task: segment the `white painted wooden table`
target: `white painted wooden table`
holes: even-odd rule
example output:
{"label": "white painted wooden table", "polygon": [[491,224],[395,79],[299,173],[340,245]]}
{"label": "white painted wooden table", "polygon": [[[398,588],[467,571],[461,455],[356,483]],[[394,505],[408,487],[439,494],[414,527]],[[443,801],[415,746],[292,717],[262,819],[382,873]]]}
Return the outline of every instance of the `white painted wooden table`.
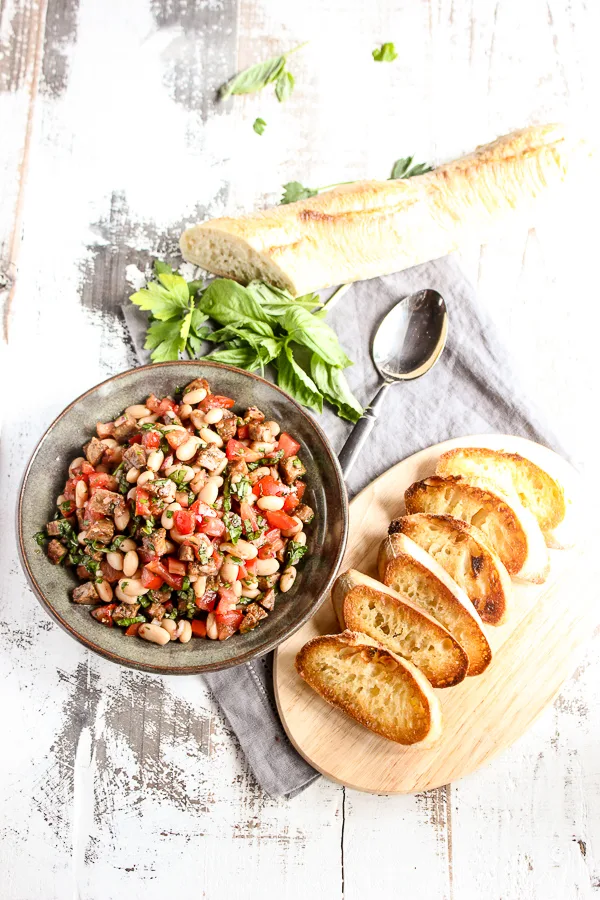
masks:
{"label": "white painted wooden table", "polygon": [[[125,671],[86,652],[49,621],[28,590],[17,560],[13,527],[14,502],[22,469],[42,430],[75,394],[135,362],[118,308],[128,292],[126,269],[173,248],[181,225],[194,217],[239,211],[277,200],[280,184],[297,179],[312,186],[366,176],[385,177],[398,155],[433,161],[452,156],[521,124],[571,116],[598,119],[598,5],[580,0],[514,0],[456,3],[451,0],[302,0],[79,0],[2,0],[0,11],[0,261],[7,339],[2,354],[1,593],[3,736],[0,746],[0,895],[3,900],[157,900],[176,892],[179,898],[355,898],[400,895],[415,899],[564,900],[600,897],[600,632],[592,636],[585,658],[555,704],[519,742],[489,767],[450,787],[414,797],[367,796],[321,780],[293,801],[269,800],[257,788],[227,726],[199,678],[167,679]],[[597,201],[591,192],[580,214],[566,220],[549,217],[534,232],[510,234],[485,248],[464,247],[463,265],[523,365],[525,379],[584,468],[592,470],[598,438],[598,354]],[[308,39],[311,45],[292,58],[298,86],[290,102],[280,106],[269,93],[215,105],[214,91],[235,69]],[[400,57],[392,64],[373,64],[370,49],[385,40],[394,40]],[[263,137],[251,131],[256,115],[269,122]]]}

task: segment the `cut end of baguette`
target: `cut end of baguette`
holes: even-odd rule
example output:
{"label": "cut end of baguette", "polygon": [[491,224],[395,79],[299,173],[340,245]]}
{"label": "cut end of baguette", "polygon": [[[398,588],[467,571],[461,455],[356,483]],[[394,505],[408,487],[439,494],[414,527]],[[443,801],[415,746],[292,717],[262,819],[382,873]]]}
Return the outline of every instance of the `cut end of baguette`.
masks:
{"label": "cut end of baguette", "polygon": [[548,575],[550,563],[543,535],[533,514],[522,506],[516,497],[509,497],[491,481],[478,477],[446,476],[433,476],[412,485],[405,493],[406,513],[426,513],[452,516],[480,529],[493,549],[498,555],[511,576],[535,583],[543,583]]}
{"label": "cut end of baguette", "polygon": [[296,668],[299,674],[324,700],[341,710],[372,731],[390,740],[406,745],[431,746],[441,735],[442,725],[441,708],[431,686],[423,674],[412,664],[389,651],[365,634],[346,631],[341,634],[316,637],[303,646],[296,657]]}
{"label": "cut end of baguette", "polygon": [[422,671],[433,687],[444,688],[460,683],[466,677],[468,666],[468,656],[455,638],[434,618],[421,607],[376,580],[352,569],[338,577],[332,593],[335,608],[341,608],[343,624],[350,631],[364,633],[392,652],[410,661]]}
{"label": "cut end of baguette", "polygon": [[423,513],[417,513],[394,520],[389,527],[389,534],[402,533],[415,542],[435,560],[466,593],[484,623],[496,626],[502,624],[507,620],[512,588],[509,574],[500,559],[490,546],[484,534],[474,526],[448,515],[435,515]]}
{"label": "cut end of baguette", "polygon": [[480,675],[491,662],[492,656],[491,648],[483,630],[481,620],[465,592],[456,584],[442,567],[418,545],[403,534],[393,534],[384,539],[380,549],[378,563],[380,578],[382,582],[424,609],[448,630],[466,652],[469,660],[468,676]]}
{"label": "cut end of baguette", "polygon": [[547,472],[530,460],[518,454],[483,448],[460,447],[449,451],[441,455],[435,474],[444,477],[451,475],[483,477],[497,484],[499,488],[509,496],[515,495],[522,505],[534,515],[541,529],[545,534],[553,531],[564,521],[566,509],[564,488]]}

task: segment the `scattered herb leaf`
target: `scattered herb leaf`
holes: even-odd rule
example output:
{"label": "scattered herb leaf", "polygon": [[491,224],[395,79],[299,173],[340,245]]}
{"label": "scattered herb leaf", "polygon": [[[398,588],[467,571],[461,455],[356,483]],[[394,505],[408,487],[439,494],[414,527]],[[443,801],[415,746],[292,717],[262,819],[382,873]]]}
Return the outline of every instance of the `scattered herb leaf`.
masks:
{"label": "scattered herb leaf", "polygon": [[381,62],[390,62],[396,60],[398,56],[393,42],[386,42],[381,45],[381,47],[372,51],[373,60]]}
{"label": "scattered herb leaf", "polygon": [[253,130],[259,135],[263,134],[267,124],[265,120],[257,116],[253,124]]}

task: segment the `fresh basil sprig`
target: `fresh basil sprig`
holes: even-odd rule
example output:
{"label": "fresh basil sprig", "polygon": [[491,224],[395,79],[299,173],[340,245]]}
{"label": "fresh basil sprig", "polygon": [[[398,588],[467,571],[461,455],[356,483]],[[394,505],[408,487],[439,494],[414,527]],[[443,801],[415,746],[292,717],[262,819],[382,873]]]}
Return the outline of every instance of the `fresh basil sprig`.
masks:
{"label": "fresh basil sprig", "polygon": [[276,82],[275,91],[278,100],[282,102],[289,98],[293,90],[294,80],[293,75],[286,70],[288,56],[304,47],[307,43],[303,43],[284,54],[267,60],[249,67],[236,75],[228,82],[221,87],[219,93],[220,98],[224,100],[233,95],[238,95],[259,92],[272,83]]}

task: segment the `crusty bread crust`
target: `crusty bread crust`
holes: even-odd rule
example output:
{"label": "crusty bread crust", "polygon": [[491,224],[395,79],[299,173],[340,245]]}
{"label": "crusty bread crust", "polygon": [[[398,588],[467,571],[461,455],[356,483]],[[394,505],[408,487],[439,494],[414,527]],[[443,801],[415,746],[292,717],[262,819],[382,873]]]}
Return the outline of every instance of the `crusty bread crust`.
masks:
{"label": "crusty bread crust", "polygon": [[393,534],[384,539],[380,548],[378,563],[380,580],[422,607],[445,627],[462,646],[469,658],[468,676],[480,675],[491,662],[492,653],[479,616],[463,590],[454,582],[443,568],[416,543],[403,534]]}
{"label": "crusty bread crust", "polygon": [[502,219],[518,210],[529,222],[533,203],[550,186],[560,184],[581,155],[582,144],[568,140],[561,125],[540,125],[516,131],[479,148],[463,158],[437,167],[433,172],[403,180],[353,182],[308,199],[238,218],[222,218],[189,227],[182,234],[180,244],[183,257],[207,270],[246,283],[253,279],[261,279],[298,295],[332,285],[366,279],[410,267],[456,250],[465,239],[487,240]]}
{"label": "crusty bread crust", "polygon": [[[341,634],[318,636],[306,643],[297,654],[295,664],[299,675],[327,702],[345,712],[361,724],[385,738],[406,745],[430,746],[440,737],[442,728],[441,708],[431,686],[423,674],[411,663],[395,655],[364,634],[346,631]],[[377,695],[368,691],[379,688]],[[385,704],[382,708],[382,696]]]}
{"label": "crusty bread crust", "polygon": [[484,623],[496,626],[504,623],[507,618],[512,587],[509,574],[500,559],[490,546],[484,534],[475,526],[448,515],[435,515],[423,513],[417,513],[394,520],[390,525],[389,534],[403,533],[434,558],[467,594]]}
{"label": "crusty bread crust", "polygon": [[339,576],[333,588],[332,597],[335,609],[341,614],[342,626],[350,630],[366,634],[395,654],[409,660],[421,670],[434,688],[445,688],[459,683],[466,677],[468,666],[468,656],[459,643],[441,623],[412,601],[377,581],[352,569]]}
{"label": "crusty bread crust", "polygon": [[511,576],[535,583],[544,582],[549,572],[549,559],[542,533],[534,516],[514,497],[508,497],[493,483],[483,478],[452,476],[445,477],[433,476],[411,485],[405,493],[406,512],[410,514],[420,512],[451,515],[476,526],[485,534],[488,541],[503,563]]}
{"label": "crusty bread crust", "polygon": [[[461,448],[448,451],[441,456],[435,473],[441,476],[456,475],[468,477],[471,475],[484,477],[493,481],[507,494],[515,494],[523,506],[531,511],[544,533],[552,532],[565,518],[566,508],[564,488],[545,471],[531,461],[518,454],[499,451],[486,448]],[[547,541],[553,546],[553,538],[549,536]]]}

